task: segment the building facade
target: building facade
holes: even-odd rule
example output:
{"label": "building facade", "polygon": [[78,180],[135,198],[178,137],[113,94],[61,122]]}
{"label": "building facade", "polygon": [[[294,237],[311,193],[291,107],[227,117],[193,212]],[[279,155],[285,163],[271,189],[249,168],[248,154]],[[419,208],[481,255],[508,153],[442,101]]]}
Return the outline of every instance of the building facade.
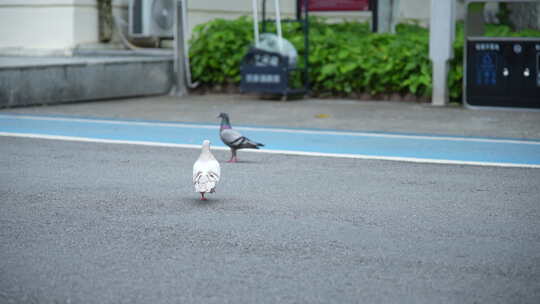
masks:
{"label": "building facade", "polygon": [[[77,46],[87,44],[98,43],[99,39],[98,10],[97,0],[0,0],[0,53],[55,53],[68,54]],[[251,0],[229,0],[225,1],[207,0],[194,0],[188,2],[189,31],[196,25],[217,18],[233,19],[243,15],[251,15]],[[402,0],[398,18],[402,20],[416,20],[422,24],[428,25],[431,0]],[[342,19],[363,21],[371,19],[371,12],[328,12],[319,14],[327,17],[331,20],[338,20]],[[117,15],[127,21],[129,0],[112,0],[113,14]],[[283,17],[294,17],[296,8],[296,0],[281,0],[281,12]],[[273,14],[273,1],[267,1],[269,14]]]}

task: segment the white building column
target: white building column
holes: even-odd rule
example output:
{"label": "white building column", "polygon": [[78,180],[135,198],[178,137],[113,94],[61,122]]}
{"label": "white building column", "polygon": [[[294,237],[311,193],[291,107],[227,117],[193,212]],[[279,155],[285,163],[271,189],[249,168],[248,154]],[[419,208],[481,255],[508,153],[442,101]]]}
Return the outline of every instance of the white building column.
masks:
{"label": "white building column", "polygon": [[433,65],[432,81],[433,85],[432,98],[432,105],[439,106],[445,106],[448,102],[448,88],[447,83],[449,67],[448,61],[453,58],[453,42],[455,38],[455,0],[431,0],[430,36],[429,51],[429,55]]}

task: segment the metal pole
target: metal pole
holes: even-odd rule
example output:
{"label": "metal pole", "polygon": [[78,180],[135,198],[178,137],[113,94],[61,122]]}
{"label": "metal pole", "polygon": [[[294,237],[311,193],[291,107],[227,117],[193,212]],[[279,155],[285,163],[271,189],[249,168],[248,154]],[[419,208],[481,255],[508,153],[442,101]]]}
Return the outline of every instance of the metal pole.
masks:
{"label": "metal pole", "polygon": [[378,0],[370,0],[370,9],[372,13],[372,32],[374,33],[378,32]]}
{"label": "metal pole", "polygon": [[275,3],[276,17],[276,23],[277,33],[279,38],[278,43],[280,53],[283,53],[283,48],[282,33],[281,22],[280,11],[279,0],[275,0],[274,3]]}
{"label": "metal pole", "polygon": [[187,91],[185,75],[185,68],[186,70],[185,62],[183,59],[184,53],[184,32],[182,28],[183,21],[182,6],[183,5],[182,0],[175,1],[175,2],[174,35],[174,69],[175,85],[171,94],[177,96],[183,96],[187,95]]}
{"label": "metal pole", "polygon": [[267,33],[267,29],[266,26],[267,22],[266,15],[266,0],[262,0],[262,31],[263,33]]}
{"label": "metal pole", "polygon": [[304,87],[306,91],[306,93],[309,93],[310,86],[309,81],[309,56],[310,52],[309,41],[309,1],[305,0],[303,8],[305,16],[304,25],[305,26],[304,33],[304,43],[305,47],[304,62],[305,66],[304,73]]}
{"label": "metal pole", "polygon": [[257,0],[253,0],[252,2],[253,18],[254,34],[255,46],[258,47],[259,45],[259,36],[258,21],[257,4]]}

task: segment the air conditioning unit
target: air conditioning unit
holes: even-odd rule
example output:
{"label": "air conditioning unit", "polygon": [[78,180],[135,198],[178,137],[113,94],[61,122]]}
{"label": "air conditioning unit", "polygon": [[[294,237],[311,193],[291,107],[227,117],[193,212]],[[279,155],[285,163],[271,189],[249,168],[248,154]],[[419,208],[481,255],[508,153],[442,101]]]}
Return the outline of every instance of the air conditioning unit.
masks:
{"label": "air conditioning unit", "polygon": [[172,38],[174,34],[175,2],[177,0],[131,0],[129,4],[129,36],[136,38],[152,37],[167,38]]}

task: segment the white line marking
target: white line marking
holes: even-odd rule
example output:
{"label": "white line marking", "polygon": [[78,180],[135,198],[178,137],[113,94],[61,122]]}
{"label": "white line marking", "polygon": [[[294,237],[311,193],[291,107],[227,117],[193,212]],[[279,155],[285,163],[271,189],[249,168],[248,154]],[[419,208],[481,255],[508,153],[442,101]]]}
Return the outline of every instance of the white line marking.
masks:
{"label": "white line marking", "polygon": [[[512,139],[501,139],[479,138],[437,136],[412,135],[390,134],[383,134],[360,132],[341,131],[307,130],[302,130],[278,128],[237,127],[234,128],[238,130],[261,132],[272,132],[298,134],[329,135],[367,137],[389,138],[408,139],[435,140],[460,142],[458,141],[485,143],[502,143],[513,144],[540,145],[540,141]],[[46,117],[23,115],[4,115],[0,114],[0,118],[15,119],[40,120],[45,121],[56,121],[105,124],[128,125],[169,127],[176,128],[215,129],[219,129],[218,125],[176,123],[127,121],[78,118]]]}
{"label": "white line marking", "polygon": [[[382,160],[408,162],[437,164],[458,165],[492,166],[497,167],[532,168],[540,168],[540,165],[536,164],[503,163],[493,162],[464,161],[454,160],[428,159],[422,158],[400,157],[378,156],[355,154],[327,153],[283,150],[277,150],[263,149],[261,150],[242,150],[246,152],[277,154],[322,157],[347,158],[373,160]],[[81,137],[49,135],[26,133],[18,133],[0,132],[0,136],[30,138],[69,141],[86,142],[115,144],[125,144],[164,147],[191,148],[200,149],[201,145],[189,144],[164,143],[145,141],[119,140],[101,139]],[[212,149],[217,150],[229,150],[228,147],[213,146]]]}

